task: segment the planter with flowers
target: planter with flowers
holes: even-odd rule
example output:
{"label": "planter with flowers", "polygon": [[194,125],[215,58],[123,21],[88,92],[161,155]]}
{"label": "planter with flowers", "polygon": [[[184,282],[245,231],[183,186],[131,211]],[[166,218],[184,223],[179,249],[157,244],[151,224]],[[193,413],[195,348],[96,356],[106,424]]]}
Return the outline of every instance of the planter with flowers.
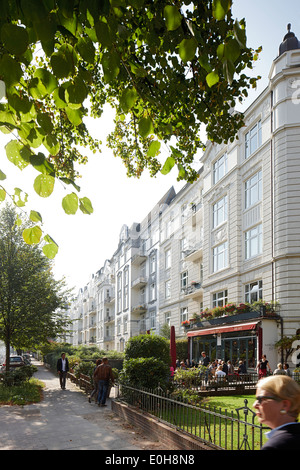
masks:
{"label": "planter with flowers", "polygon": [[190,328],[198,328],[229,323],[237,321],[250,320],[250,319],[268,316],[276,317],[279,306],[278,302],[265,302],[261,300],[251,304],[247,303],[233,304],[233,302],[222,307],[216,307],[212,309],[205,309],[199,314],[194,314],[190,320],[182,323],[183,326]]}

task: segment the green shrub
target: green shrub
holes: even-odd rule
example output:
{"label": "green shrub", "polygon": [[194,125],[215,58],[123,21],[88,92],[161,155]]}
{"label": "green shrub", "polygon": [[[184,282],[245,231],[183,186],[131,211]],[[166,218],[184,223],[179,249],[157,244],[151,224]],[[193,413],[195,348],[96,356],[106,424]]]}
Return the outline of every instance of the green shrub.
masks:
{"label": "green shrub", "polygon": [[74,368],[74,373],[77,378],[79,378],[81,373],[82,374],[89,376],[91,380],[91,383],[93,383],[93,376],[95,365],[95,363],[90,361],[90,362],[83,361],[83,362],[78,363]]}
{"label": "green shrub", "polygon": [[126,345],[125,356],[125,360],[135,358],[155,358],[159,359],[169,366],[170,364],[170,356],[169,341],[162,337],[157,335],[140,335],[130,338]]}
{"label": "green shrub", "polygon": [[125,359],[123,369],[119,374],[120,382],[137,388],[141,387],[153,389],[159,386],[164,387],[167,385],[168,379],[170,373],[168,364],[161,360],[153,357],[143,357],[139,358]]}
{"label": "green shrub", "polygon": [[20,367],[19,367],[14,370],[11,370],[2,374],[1,379],[2,385],[10,387],[19,385],[29,380],[33,375],[38,370],[36,366],[28,365]]}

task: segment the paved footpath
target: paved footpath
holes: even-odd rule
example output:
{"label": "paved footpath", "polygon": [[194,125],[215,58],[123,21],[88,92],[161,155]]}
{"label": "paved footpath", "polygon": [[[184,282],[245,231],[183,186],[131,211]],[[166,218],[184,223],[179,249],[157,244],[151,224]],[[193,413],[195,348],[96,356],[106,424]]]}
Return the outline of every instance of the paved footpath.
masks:
{"label": "paved footpath", "polygon": [[116,416],[111,410],[111,399],[107,400],[107,407],[103,408],[93,403],[88,403],[87,395],[67,379],[67,390],[60,390],[58,377],[44,367],[40,362],[33,360],[32,363],[38,367],[38,371],[34,376],[45,383],[43,400],[39,403],[27,405],[23,407],[17,406],[0,406],[0,450],[99,450],[122,451],[127,450],[132,451],[165,449],[158,443],[150,440],[138,431]]}

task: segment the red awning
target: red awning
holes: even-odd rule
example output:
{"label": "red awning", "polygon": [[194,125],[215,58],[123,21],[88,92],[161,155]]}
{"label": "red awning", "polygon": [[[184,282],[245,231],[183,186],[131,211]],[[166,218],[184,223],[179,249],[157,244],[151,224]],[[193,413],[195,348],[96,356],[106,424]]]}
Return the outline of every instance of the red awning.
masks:
{"label": "red awning", "polygon": [[241,331],[250,330],[254,330],[258,322],[258,321],[254,322],[242,324],[232,325],[218,327],[206,328],[199,330],[189,331],[187,334],[188,337],[195,337],[205,335],[223,333],[228,332]]}

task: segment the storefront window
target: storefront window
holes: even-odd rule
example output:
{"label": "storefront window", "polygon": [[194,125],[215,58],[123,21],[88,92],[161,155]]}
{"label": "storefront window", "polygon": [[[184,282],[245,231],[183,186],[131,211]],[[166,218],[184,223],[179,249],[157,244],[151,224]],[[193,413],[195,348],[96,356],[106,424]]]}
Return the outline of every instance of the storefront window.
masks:
{"label": "storefront window", "polygon": [[240,360],[244,361],[248,370],[256,367],[257,338],[256,335],[252,335],[249,330],[248,331],[240,332],[238,336],[236,332],[227,333],[222,336],[220,344],[217,344],[217,340],[213,335],[194,337],[192,339],[192,355],[191,359],[194,359],[197,363],[201,358],[201,352],[204,350],[211,360],[220,359],[226,361],[230,360],[235,367],[237,367]]}

